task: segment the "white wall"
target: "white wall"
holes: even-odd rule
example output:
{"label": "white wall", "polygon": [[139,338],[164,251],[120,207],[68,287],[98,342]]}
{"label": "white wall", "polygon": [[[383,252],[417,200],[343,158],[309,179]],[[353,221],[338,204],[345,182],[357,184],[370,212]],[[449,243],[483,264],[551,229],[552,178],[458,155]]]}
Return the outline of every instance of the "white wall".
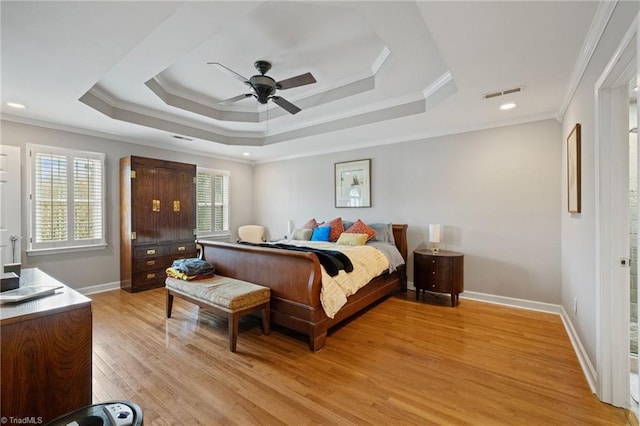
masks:
{"label": "white wall", "polygon": [[602,37],[563,118],[562,137],[563,144],[575,123],[581,123],[582,161],[582,214],[567,214],[566,181],[566,153],[563,149],[562,172],[563,179],[562,190],[563,201],[560,209],[562,232],[561,242],[562,284],[562,295],[561,302],[566,312],[571,312],[574,298],[578,299],[578,315],[571,314],[571,320],[592,363],[596,365],[597,347],[596,335],[597,327],[596,319],[597,307],[596,276],[596,231],[595,218],[596,210],[595,187],[596,183],[595,152],[595,84],[640,8],[640,2],[624,2],[618,3]]}
{"label": "white wall", "polygon": [[[465,290],[560,304],[560,192],[561,126],[555,119],[537,122],[353,151],[258,165],[255,171],[255,220],[267,227],[271,237],[282,237],[286,232],[287,220],[294,220],[299,227],[314,216],[317,220],[330,220],[340,215],[345,220],[383,221],[409,224],[409,251],[427,241],[428,223],[444,224],[442,248],[465,252]],[[372,208],[335,208],[333,180],[334,162],[372,158]],[[413,277],[412,256],[409,263],[409,281]]]}
{"label": "white wall", "polygon": [[[104,250],[41,256],[29,256],[22,252],[23,267],[38,267],[73,288],[78,288],[119,282],[119,159],[124,156],[135,155],[194,164],[205,167],[231,171],[230,192],[230,223],[232,232],[236,231],[238,225],[253,222],[253,166],[246,164],[207,157],[131,144],[118,141],[11,122],[1,121],[2,145],[12,145],[21,147],[22,165],[22,186],[23,190],[22,209],[23,214],[22,233],[24,239],[28,238],[28,210],[27,199],[28,189],[26,175],[26,144],[31,143],[80,149],[107,153],[107,236],[108,248]],[[26,239],[23,244],[23,249],[27,247]]]}

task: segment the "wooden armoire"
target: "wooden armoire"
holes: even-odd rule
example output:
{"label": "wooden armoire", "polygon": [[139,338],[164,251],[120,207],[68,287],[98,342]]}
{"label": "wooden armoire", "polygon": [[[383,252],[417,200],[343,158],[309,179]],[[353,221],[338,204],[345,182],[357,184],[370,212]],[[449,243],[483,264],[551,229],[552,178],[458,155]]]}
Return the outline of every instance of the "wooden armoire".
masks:
{"label": "wooden armoire", "polygon": [[120,158],[120,264],[121,288],[132,292],[164,286],[166,275],[165,271],[175,259],[196,257],[195,237],[196,229],[196,165],[188,164],[134,156]]}

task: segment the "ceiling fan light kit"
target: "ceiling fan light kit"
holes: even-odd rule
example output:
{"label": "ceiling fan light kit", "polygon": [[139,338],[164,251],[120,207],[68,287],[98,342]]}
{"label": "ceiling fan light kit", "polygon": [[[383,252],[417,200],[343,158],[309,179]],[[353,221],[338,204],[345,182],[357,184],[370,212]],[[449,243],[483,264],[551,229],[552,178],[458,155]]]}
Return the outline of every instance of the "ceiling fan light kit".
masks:
{"label": "ceiling fan light kit", "polygon": [[219,104],[228,104],[252,96],[256,98],[260,104],[265,104],[270,100],[291,114],[295,114],[301,111],[300,108],[283,98],[275,95],[277,90],[284,90],[310,84],[317,82],[311,73],[306,73],[277,82],[272,78],[265,75],[272,67],[270,62],[263,60],[258,60],[253,65],[260,74],[255,75],[248,79],[236,72],[217,62],[209,62],[208,64],[215,65],[220,67],[229,74],[249,86],[252,93],[242,94],[219,102]]}

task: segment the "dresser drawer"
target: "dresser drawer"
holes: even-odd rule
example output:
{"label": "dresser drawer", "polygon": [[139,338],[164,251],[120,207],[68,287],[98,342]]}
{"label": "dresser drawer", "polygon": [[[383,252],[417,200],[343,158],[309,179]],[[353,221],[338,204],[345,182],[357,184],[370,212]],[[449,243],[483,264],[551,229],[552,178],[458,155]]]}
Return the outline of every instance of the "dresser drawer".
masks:
{"label": "dresser drawer", "polygon": [[192,252],[185,252],[181,254],[172,255],[168,255],[163,257],[163,263],[165,266],[165,268],[171,267],[173,263],[174,260],[192,258],[196,257],[196,252],[194,251]]}
{"label": "dresser drawer", "polygon": [[165,258],[162,256],[157,256],[155,257],[145,257],[139,258],[134,260],[134,272],[148,271],[158,269],[163,267],[166,262]]}
{"label": "dresser drawer", "polygon": [[136,259],[144,257],[154,257],[161,256],[165,254],[165,247],[159,246],[150,246],[148,247],[135,249],[134,254],[134,258]]}
{"label": "dresser drawer", "polygon": [[166,247],[166,251],[165,254],[170,255],[179,255],[181,256],[187,253],[195,253],[196,249],[196,245],[194,241],[194,243],[190,243],[171,245]]}
{"label": "dresser drawer", "polygon": [[138,289],[164,286],[164,283],[166,279],[166,274],[164,269],[157,269],[153,270],[135,273],[133,275],[134,280],[136,289]]}

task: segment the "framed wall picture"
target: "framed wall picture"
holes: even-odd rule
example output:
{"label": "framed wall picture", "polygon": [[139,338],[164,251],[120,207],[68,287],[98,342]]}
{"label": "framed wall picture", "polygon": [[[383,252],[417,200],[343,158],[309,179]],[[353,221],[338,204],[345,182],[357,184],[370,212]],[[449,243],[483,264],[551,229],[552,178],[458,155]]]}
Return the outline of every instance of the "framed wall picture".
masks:
{"label": "framed wall picture", "polygon": [[571,213],[581,213],[581,127],[580,123],[577,123],[567,138],[567,174],[568,196],[568,211]]}
{"label": "framed wall picture", "polygon": [[347,162],[335,163],[334,170],[335,178],[335,207],[371,207],[371,159],[365,159]]}

